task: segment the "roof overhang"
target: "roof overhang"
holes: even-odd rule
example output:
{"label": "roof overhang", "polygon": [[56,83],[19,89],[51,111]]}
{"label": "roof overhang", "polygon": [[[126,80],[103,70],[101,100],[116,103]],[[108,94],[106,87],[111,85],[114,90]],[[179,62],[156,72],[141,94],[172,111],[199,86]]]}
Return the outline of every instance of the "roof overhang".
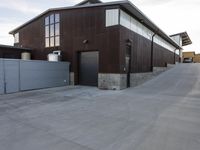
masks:
{"label": "roof overhang", "polygon": [[119,5],[126,9],[128,11],[133,15],[139,20],[141,21],[141,23],[145,25],[149,28],[156,34],[160,36],[168,42],[178,49],[182,49],[182,47],[181,47],[174,41],[164,32],[156,25],[142,12],[133,4],[129,1],[116,1],[114,2],[98,3],[87,5],[74,6],[70,7],[53,8],[48,10],[37,16],[31,20],[22,25],[8,33],[13,34],[18,30],[23,27],[32,22],[38,18],[52,11],[66,10],[73,9],[86,8],[95,7],[106,6]]}
{"label": "roof overhang", "polygon": [[175,35],[170,35],[170,37],[174,37],[175,36],[180,35],[182,39],[182,46],[186,46],[192,44],[192,42],[188,34],[186,33],[188,32],[180,32],[182,33],[173,34]]}
{"label": "roof overhang", "polygon": [[136,17],[138,18],[138,21],[139,19],[141,23],[146,25],[148,27],[156,34],[160,36],[168,42],[178,49],[182,49],[182,47],[181,47],[174,41],[163,31],[154,23],[141,11],[132,3],[128,1],[126,2],[128,3],[119,4],[122,6],[126,9]]}
{"label": "roof overhang", "polygon": [[11,49],[20,50],[31,51],[31,49],[27,48],[16,47],[14,46],[8,45],[4,45],[0,44],[0,48],[7,48]]}

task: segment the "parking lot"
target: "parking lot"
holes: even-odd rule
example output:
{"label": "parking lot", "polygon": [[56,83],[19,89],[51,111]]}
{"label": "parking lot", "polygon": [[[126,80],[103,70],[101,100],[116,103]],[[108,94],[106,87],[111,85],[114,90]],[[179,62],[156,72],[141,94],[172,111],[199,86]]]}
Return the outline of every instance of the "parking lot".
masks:
{"label": "parking lot", "polygon": [[152,80],[138,87],[119,91],[100,90],[95,87],[75,86],[62,87],[32,91],[5,95],[0,95],[0,150],[134,150],[198,150],[200,146],[200,68],[199,64],[181,64],[156,77]]}

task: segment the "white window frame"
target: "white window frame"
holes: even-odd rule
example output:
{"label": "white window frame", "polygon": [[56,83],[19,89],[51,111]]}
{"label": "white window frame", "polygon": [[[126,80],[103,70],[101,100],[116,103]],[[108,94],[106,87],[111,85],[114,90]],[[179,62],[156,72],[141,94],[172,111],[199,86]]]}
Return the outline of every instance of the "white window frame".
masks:
{"label": "white window frame", "polygon": [[[151,40],[152,37],[154,33],[149,29],[137,20],[124,11],[120,9],[120,25],[128,29],[133,31],[134,32],[135,32],[140,35],[150,40]],[[156,35],[154,39],[154,42],[159,45],[169,50],[170,51],[174,52],[175,47],[173,45],[166,41],[161,37],[157,35]]]}
{"label": "white window frame", "polygon": [[[60,14],[58,13],[54,13],[56,14],[50,14],[49,16],[45,17],[45,46],[47,48],[52,47],[56,47],[60,46]],[[46,32],[46,31],[50,31],[49,32],[47,35]],[[55,28],[58,27],[58,30]],[[47,30],[46,29],[47,27],[49,29]]]}
{"label": "white window frame", "polygon": [[107,9],[105,13],[106,14],[105,17],[106,15],[105,19],[106,17],[105,22],[105,26],[108,27],[112,26],[119,25],[119,9]]}
{"label": "white window frame", "polygon": [[19,32],[18,32],[14,34],[14,41],[15,45],[17,43],[19,43]]}

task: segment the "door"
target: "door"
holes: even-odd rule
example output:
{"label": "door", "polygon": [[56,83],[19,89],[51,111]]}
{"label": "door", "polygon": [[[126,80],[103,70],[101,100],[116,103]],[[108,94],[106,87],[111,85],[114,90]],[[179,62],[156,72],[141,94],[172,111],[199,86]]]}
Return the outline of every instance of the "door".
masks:
{"label": "door", "polygon": [[4,64],[3,62],[4,68],[4,72],[5,88],[5,93],[10,93],[19,92],[19,61],[17,60],[4,60]]}
{"label": "door", "polygon": [[126,66],[127,80],[127,87],[130,87],[130,80],[131,66],[131,47],[132,46],[128,45],[126,47],[126,53],[125,60]]}
{"label": "door", "polygon": [[99,56],[99,52],[95,51],[91,51],[93,52],[81,52],[79,56],[79,84],[81,85],[98,86],[98,76]]}

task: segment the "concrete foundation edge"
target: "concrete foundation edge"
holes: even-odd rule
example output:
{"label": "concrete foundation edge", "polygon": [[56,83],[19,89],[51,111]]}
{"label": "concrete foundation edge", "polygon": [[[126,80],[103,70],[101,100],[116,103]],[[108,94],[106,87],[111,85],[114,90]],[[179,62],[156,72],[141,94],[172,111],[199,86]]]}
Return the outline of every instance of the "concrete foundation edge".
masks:
{"label": "concrete foundation edge", "polygon": [[153,68],[153,72],[139,73],[132,73],[130,76],[130,81],[131,87],[134,87],[142,84],[149,80],[150,80],[154,77],[157,76],[163,72],[173,67],[174,67],[174,65],[168,64],[168,66],[166,67],[155,67]]}
{"label": "concrete foundation edge", "polygon": [[74,74],[74,72],[70,72],[70,77],[69,82],[70,80],[70,85],[75,85]]}
{"label": "concrete foundation edge", "polygon": [[126,88],[127,86],[126,82],[127,80],[127,75],[125,74],[117,74],[103,73],[99,73],[98,76],[98,86],[100,89],[109,90],[121,90]]}

